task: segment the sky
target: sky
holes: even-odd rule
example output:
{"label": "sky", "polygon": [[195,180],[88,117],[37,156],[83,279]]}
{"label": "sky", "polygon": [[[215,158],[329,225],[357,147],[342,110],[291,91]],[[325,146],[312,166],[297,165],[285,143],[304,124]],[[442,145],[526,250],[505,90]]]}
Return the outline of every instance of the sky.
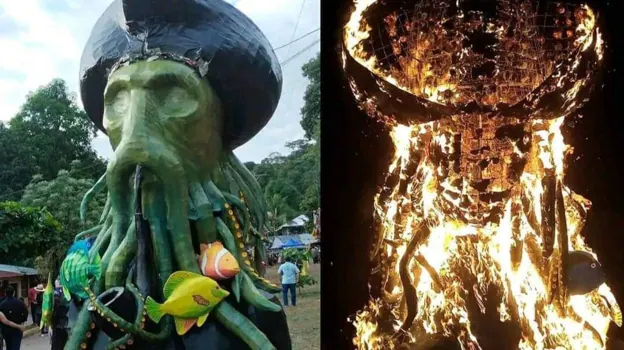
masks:
{"label": "sky", "polygon": [[[0,121],[7,121],[14,116],[25,101],[27,94],[57,78],[64,78],[73,94],[79,92],[79,64],[82,50],[97,19],[113,0],[0,0],[0,117]],[[283,79],[282,95],[276,112],[265,128],[247,143],[235,150],[235,154],[244,162],[249,161],[259,162],[273,152],[288,153],[285,143],[304,137],[300,123],[300,109],[303,104],[303,97],[308,81],[302,76],[301,66],[320,52],[320,44],[316,43],[308,49],[304,49],[320,38],[319,31],[275,52],[281,62],[301,52],[282,67]],[[279,47],[320,27],[320,0],[228,0],[256,23],[274,47]],[[102,134],[93,141],[94,148],[102,157],[109,158],[113,151],[106,136]],[[80,104],[80,99],[77,95],[76,101]]]}

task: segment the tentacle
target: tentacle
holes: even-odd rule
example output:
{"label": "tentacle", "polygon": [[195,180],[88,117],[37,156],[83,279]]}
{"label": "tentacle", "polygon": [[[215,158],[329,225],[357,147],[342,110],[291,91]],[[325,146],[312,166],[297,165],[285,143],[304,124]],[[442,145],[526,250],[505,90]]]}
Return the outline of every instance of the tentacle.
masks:
{"label": "tentacle", "polygon": [[105,225],[98,225],[91,228],[81,232],[77,234],[74,240],[74,242],[78,241],[85,238],[85,235],[87,238],[91,236],[96,232],[100,231],[103,227]]}
{"label": "tentacle", "polygon": [[247,274],[243,274],[242,280],[241,293],[242,297],[251,305],[261,310],[274,312],[278,312],[282,310],[281,306],[272,302],[266,298],[257,290],[252,281]]}
{"label": "tentacle", "polygon": [[399,272],[403,288],[403,292],[406,302],[407,310],[407,314],[401,327],[401,330],[407,332],[411,326],[416,316],[417,304],[417,299],[416,290],[414,286],[418,282],[416,281],[412,282],[408,271],[409,263],[416,248],[428,238],[430,231],[426,222],[420,225],[420,226],[409,242],[403,255],[399,263]]}
{"label": "tentacle", "polygon": [[556,187],[556,210],[558,225],[558,248],[561,255],[561,263],[559,266],[561,278],[559,282],[559,297],[561,305],[567,305],[568,292],[566,282],[567,284],[568,256],[568,230],[567,221],[565,213],[565,206],[562,189],[562,185],[561,181],[558,181]]}
{"label": "tentacle", "polygon": [[126,225],[123,219],[116,218],[113,222],[110,241],[106,250],[101,259],[102,269],[105,273],[105,278],[101,278],[98,282],[99,282],[99,287],[93,290],[101,291],[105,290],[106,286],[106,279],[107,281],[106,273],[108,269],[109,264],[111,264],[111,260],[120,245],[122,240],[122,236],[125,237],[124,233],[128,234],[128,230],[134,231],[133,225]]}
{"label": "tentacle", "polygon": [[104,234],[112,228],[113,219],[113,215],[109,215],[102,225],[100,232],[99,232],[93,245],[94,246],[98,245],[104,238]]}
{"label": "tentacle", "polygon": [[172,259],[171,242],[167,233],[166,214],[166,206],[163,193],[160,189],[161,185],[150,176],[146,176],[143,183],[145,191],[143,192],[144,214],[150,226],[151,240],[153,248],[153,254],[160,288],[157,289],[162,291],[162,286],[164,286],[168,277],[173,273]]}
{"label": "tentacle", "polygon": [[511,205],[511,231],[513,242],[511,248],[510,254],[512,262],[512,267],[516,272],[519,267],[521,262],[523,249],[523,240],[521,236],[521,218],[522,205],[517,198],[513,198]]}
{"label": "tentacle", "polygon": [[[234,241],[232,245],[237,248],[237,255],[235,255],[241,266],[243,271],[247,273],[257,287],[271,293],[277,293],[282,289],[278,286],[273,284],[268,280],[260,276],[256,270],[252,266],[247,253],[244,249],[245,247],[242,234],[240,231],[240,225],[236,222],[236,218],[230,213],[231,209],[228,208],[228,222],[231,224],[226,226],[222,219],[218,218],[217,225],[217,230],[225,240],[230,240]],[[236,233],[233,236],[231,229]]]}
{"label": "tentacle", "polygon": [[111,209],[111,203],[110,196],[107,196],[107,198],[104,209],[99,220],[99,222],[100,224],[106,222],[104,221],[108,219]]}
{"label": "tentacle", "polygon": [[136,223],[133,221],[127,231],[126,235],[119,246],[113,254],[111,258],[110,263],[107,267],[105,274],[106,283],[105,284],[106,289],[122,285],[131,262],[135,255],[137,247],[136,242]]}
{"label": "tentacle", "polygon": [[211,204],[213,208],[213,212],[221,212],[224,208],[224,204],[227,202],[221,193],[221,192],[212,181],[209,180],[202,182],[202,187]]}
{"label": "tentacle", "polygon": [[231,194],[227,193],[223,193],[224,197],[231,206],[235,209],[235,213],[237,218],[241,223],[243,227],[243,234],[249,234],[250,230],[250,219],[249,210],[241,200],[237,197]]}
{"label": "tentacle", "polygon": [[[268,209],[265,202],[264,198],[264,193],[258,182],[254,176],[244,164],[242,164],[238,158],[230,151],[227,155],[230,166],[234,169],[237,174],[239,174],[242,179],[244,184],[250,189],[254,196],[260,203],[262,216],[261,218],[263,222],[267,222],[267,217]],[[262,230],[264,227],[264,225],[259,225],[257,229]]]}
{"label": "tentacle", "polygon": [[196,228],[198,241],[202,243],[210,243],[216,241],[217,239],[216,219],[213,217],[206,218],[202,218],[194,222],[195,228]]}
{"label": "tentacle", "polygon": [[89,311],[90,303],[87,299],[82,306],[78,314],[75,325],[71,329],[70,333],[69,338],[64,348],[69,350],[80,349],[86,349],[86,341],[89,339],[84,336],[89,332],[94,330],[95,325],[91,319],[91,316]]}
{"label": "tentacle", "polygon": [[193,204],[201,218],[204,218],[212,216],[212,205],[209,200],[205,192],[200,183],[194,182],[190,184],[189,189],[190,200]]}
{"label": "tentacle", "polygon": [[119,346],[125,346],[126,343],[132,339],[132,334],[129,333],[118,339],[111,342],[106,346],[106,350],[114,350],[119,349]]}
{"label": "tentacle", "polygon": [[238,185],[241,191],[242,197],[244,202],[248,202],[248,206],[253,214],[253,217],[256,221],[258,230],[262,230],[266,222],[266,217],[268,210],[264,201],[264,195],[256,196],[247,185],[239,173],[234,170],[229,164],[224,164],[224,173]]}
{"label": "tentacle", "polygon": [[81,203],[80,210],[80,217],[83,224],[86,220],[86,215],[89,202],[93,199],[93,197],[99,193],[102,189],[106,187],[106,173],[99,178],[95,184],[85,195]]}
{"label": "tentacle", "polygon": [[100,233],[90,251],[90,256],[93,257],[95,253],[102,255],[102,252],[106,250],[110,241],[111,236],[113,228],[112,227],[108,227],[108,228],[104,233]]}
{"label": "tentacle", "polygon": [[542,235],[544,247],[543,253],[543,257],[546,261],[550,257],[553,251],[553,247],[555,242],[555,195],[556,179],[553,174],[547,174],[542,180],[543,191],[542,200]]}
{"label": "tentacle", "polygon": [[165,202],[167,209],[167,221],[169,237],[171,242],[176,242],[172,246],[174,253],[175,260],[179,269],[196,273],[200,273],[199,268],[196,262],[193,246],[189,220],[188,219],[188,187],[185,179],[178,179],[178,185],[176,186],[163,186]]}
{"label": "tentacle", "polygon": [[251,349],[258,350],[274,350],[276,349],[265,335],[245,316],[239,312],[226,301],[222,301],[213,311],[217,320],[229,330],[243,340]]}

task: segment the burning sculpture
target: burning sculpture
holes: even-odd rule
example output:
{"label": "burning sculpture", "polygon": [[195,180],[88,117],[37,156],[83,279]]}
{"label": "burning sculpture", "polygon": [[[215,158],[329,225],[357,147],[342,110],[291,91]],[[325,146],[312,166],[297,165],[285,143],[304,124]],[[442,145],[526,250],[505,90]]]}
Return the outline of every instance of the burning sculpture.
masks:
{"label": "burning sculpture", "polygon": [[86,112],[95,124],[109,136],[114,153],[103,176],[85,196],[81,210],[83,217],[89,202],[97,192],[107,189],[108,197],[99,225],[79,234],[61,266],[60,279],[66,299],[71,300],[69,327],[72,331],[65,349],[291,349],[284,311],[273,294],[281,289],[263,277],[265,254],[262,232],[267,221],[267,211],[262,192],[255,178],[235,156],[233,150],[253,137],[271,118],[280,96],[282,79],[280,66],[269,42],[255,25],[232,5],[220,0],[145,1],[115,0],[94,27],[81,60],[81,93]]}
{"label": "burning sculpture", "polygon": [[587,101],[603,56],[603,43],[594,12],[589,7],[558,3],[504,0],[487,2],[422,0],[415,2],[380,4],[373,0],[359,0],[344,30],[342,60],[354,95],[362,109],[388,126],[396,150],[384,186],[375,198],[375,214],[380,228],[370,257],[377,263],[373,273],[380,283],[379,294],[355,318],[357,348],[366,349],[416,348],[434,335],[455,339],[462,349],[479,349],[479,342],[470,325],[475,313],[484,313],[493,300],[501,322],[514,322],[520,329],[518,349],[603,349],[608,327],[612,321],[621,326],[622,314],[607,284],[597,258],[580,235],[591,203],[565,186],[565,156],[573,149],[565,144],[561,129],[563,121]]}

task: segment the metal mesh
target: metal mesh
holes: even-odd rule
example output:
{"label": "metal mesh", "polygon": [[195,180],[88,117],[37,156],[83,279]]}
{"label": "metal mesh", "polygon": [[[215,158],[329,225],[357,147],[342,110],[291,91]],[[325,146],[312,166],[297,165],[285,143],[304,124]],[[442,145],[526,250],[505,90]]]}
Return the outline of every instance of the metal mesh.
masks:
{"label": "metal mesh", "polygon": [[445,104],[465,103],[475,101],[485,105],[503,103],[512,104],[520,100],[533,90],[574,50],[577,28],[585,11],[577,5],[556,2],[516,1],[495,1],[490,12],[460,9],[469,1],[462,1],[459,8],[456,1],[422,0],[410,6],[405,5],[389,14],[383,15],[377,23],[371,23],[374,32],[368,42],[379,67],[416,95]]}

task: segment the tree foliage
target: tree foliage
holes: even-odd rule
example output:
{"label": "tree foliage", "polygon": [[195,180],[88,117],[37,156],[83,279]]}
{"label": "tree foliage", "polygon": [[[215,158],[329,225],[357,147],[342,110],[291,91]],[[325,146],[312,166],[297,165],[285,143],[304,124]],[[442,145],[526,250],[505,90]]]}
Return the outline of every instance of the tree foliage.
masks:
{"label": "tree foliage", "polygon": [[47,181],[40,175],[36,175],[26,188],[21,201],[23,205],[42,207],[51,213],[59,222],[63,229],[58,244],[49,247],[48,252],[37,260],[37,268],[41,271],[47,271],[56,267],[63,259],[67,249],[71,244],[76,234],[89,228],[96,226],[106,201],[106,195],[105,190],[95,196],[88,206],[86,222],[82,223],[80,219],[80,206],[85,193],[95,184],[95,180],[90,178],[82,178],[82,164],[78,161],[73,161],[70,170],[61,170],[55,179]]}
{"label": "tree foliage", "polygon": [[23,206],[15,202],[0,202],[0,255],[3,263],[24,266],[34,266],[35,257],[44,255],[50,247],[59,245],[62,241],[62,229],[61,225],[47,210],[39,208]]}
{"label": "tree foliage", "polygon": [[47,181],[40,175],[36,175],[31,182],[26,188],[21,201],[22,205],[45,207],[62,225],[68,236],[66,240],[68,243],[78,233],[83,230],[97,225],[106,200],[106,193],[103,191],[97,195],[89,204],[87,213],[86,222],[82,223],[80,219],[80,205],[85,194],[95,184],[95,180],[90,178],[81,178],[81,174],[77,172],[81,167],[81,162],[74,161],[70,170],[61,170],[55,179]]}
{"label": "tree foliage", "polygon": [[0,126],[0,146],[3,152],[0,156],[0,200],[19,200],[21,192],[28,184],[34,175],[40,174],[44,180],[53,180],[61,169],[69,169],[73,160],[80,160],[84,166],[82,171],[87,174],[102,174],[105,169],[105,162],[98,157],[92,148],[91,143],[96,134],[96,129],[86,115],[78,106],[63,80],[55,79],[50,83],[29,94],[26,101],[17,114],[7,125]]}
{"label": "tree foliage", "polygon": [[320,53],[315,57],[302,66],[303,77],[308,78],[309,82],[304,95],[304,105],[301,109],[301,114],[302,118],[300,123],[305,132],[305,137],[308,139],[313,139],[315,135],[317,126],[320,122],[321,95],[320,88],[321,77],[320,70]]}
{"label": "tree foliage", "polygon": [[269,209],[269,224],[276,228],[287,221],[303,213],[312,218],[313,211],[319,208],[320,204],[320,55],[318,55],[302,67],[303,75],[310,80],[304,96],[304,105],[301,110],[302,118],[301,124],[306,134],[306,139],[297,140],[286,144],[290,151],[288,155],[273,153],[258,164],[251,162],[244,163],[255,175],[264,191],[265,196]]}

